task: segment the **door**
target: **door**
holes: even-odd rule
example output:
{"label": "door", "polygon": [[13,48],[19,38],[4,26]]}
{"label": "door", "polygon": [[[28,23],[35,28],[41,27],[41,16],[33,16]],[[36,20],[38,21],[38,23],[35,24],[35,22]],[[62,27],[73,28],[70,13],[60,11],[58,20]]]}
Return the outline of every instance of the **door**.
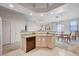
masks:
{"label": "door", "polygon": [[54,36],[49,36],[48,39],[48,48],[54,48],[55,46],[55,36],[53,35]]}
{"label": "door", "polygon": [[47,37],[45,36],[38,36],[40,37],[36,37],[36,47],[47,47]]}
{"label": "door", "polygon": [[41,47],[41,41],[40,36],[37,36],[36,39],[36,47]]}
{"label": "door", "polygon": [[47,47],[47,37],[46,36],[42,36],[41,39],[40,43],[41,41],[41,47]]}
{"label": "door", "polygon": [[10,44],[11,42],[11,28],[10,21],[3,21],[2,25],[3,23],[2,27],[3,25],[3,45]]}
{"label": "door", "polygon": [[28,37],[30,38],[26,38],[26,52],[30,51],[30,50],[34,49],[36,44],[35,43],[35,37]]}

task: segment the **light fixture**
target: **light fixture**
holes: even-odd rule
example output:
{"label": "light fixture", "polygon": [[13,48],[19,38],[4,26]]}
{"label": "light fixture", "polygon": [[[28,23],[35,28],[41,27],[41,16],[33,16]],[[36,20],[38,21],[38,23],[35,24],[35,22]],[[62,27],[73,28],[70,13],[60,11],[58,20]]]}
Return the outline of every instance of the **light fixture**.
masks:
{"label": "light fixture", "polygon": [[30,15],[33,15],[31,12]]}
{"label": "light fixture", "polygon": [[52,11],[51,14],[54,14]]}
{"label": "light fixture", "polygon": [[42,13],[40,16],[44,16]]}
{"label": "light fixture", "polygon": [[15,6],[11,4],[8,6],[12,8]]}

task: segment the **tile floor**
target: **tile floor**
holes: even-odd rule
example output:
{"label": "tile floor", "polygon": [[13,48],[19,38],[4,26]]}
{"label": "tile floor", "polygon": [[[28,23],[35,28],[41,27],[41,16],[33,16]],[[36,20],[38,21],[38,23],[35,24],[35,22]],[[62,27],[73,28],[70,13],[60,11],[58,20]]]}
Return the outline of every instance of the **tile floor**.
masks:
{"label": "tile floor", "polygon": [[20,48],[20,42],[16,42],[16,43],[3,45],[3,54],[5,54],[12,51],[16,50]]}
{"label": "tile floor", "polygon": [[14,51],[10,52],[6,54],[3,55],[6,56],[4,55],[9,56],[77,56],[77,54],[71,52],[57,47],[53,48],[55,49],[42,48],[37,48],[33,50],[29,51],[31,52],[26,53],[20,49],[18,49]]}
{"label": "tile floor", "polygon": [[77,40],[72,40],[71,42],[67,43],[68,42],[63,42],[61,38],[58,42],[56,39],[56,46],[60,48],[64,49],[68,51],[70,51],[78,55],[79,55],[79,38],[75,39]]}
{"label": "tile floor", "polygon": [[[4,46],[4,56],[79,56],[79,39],[78,39],[74,41],[74,40],[68,43],[66,42],[64,42],[60,39],[58,42],[56,39],[56,47],[54,49],[42,48],[36,48],[33,50],[27,53],[26,54],[23,50],[19,49],[21,48],[17,46],[20,46],[18,45],[19,41],[17,44],[13,43],[15,44],[8,46],[10,45]],[[8,50],[8,48],[9,48],[9,49]]]}

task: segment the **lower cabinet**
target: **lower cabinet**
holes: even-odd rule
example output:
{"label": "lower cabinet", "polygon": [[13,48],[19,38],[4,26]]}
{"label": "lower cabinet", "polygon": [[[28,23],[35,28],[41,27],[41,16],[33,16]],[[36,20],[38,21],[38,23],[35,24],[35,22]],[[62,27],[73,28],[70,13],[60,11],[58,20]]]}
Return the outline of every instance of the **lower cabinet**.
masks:
{"label": "lower cabinet", "polygon": [[41,47],[47,47],[47,37],[42,37],[41,40]]}
{"label": "lower cabinet", "polygon": [[43,47],[54,48],[55,44],[55,38],[52,36],[38,36],[40,37],[36,37],[36,47]]}
{"label": "lower cabinet", "polygon": [[27,38],[26,39],[26,52],[30,51],[30,50],[34,49],[36,44],[35,43],[35,37],[29,37]]}
{"label": "lower cabinet", "polygon": [[55,46],[55,37],[48,37],[48,42],[47,40],[48,46],[47,44],[48,48],[54,48]]}
{"label": "lower cabinet", "polygon": [[47,38],[45,37],[38,36],[40,37],[36,37],[36,47],[47,47]]}
{"label": "lower cabinet", "polygon": [[54,48],[55,46],[55,37],[53,36],[36,36],[32,37],[24,37],[22,40],[22,46],[21,46],[24,51],[27,52],[28,52],[33,49],[37,47],[43,47],[50,48]]}
{"label": "lower cabinet", "polygon": [[36,40],[35,42],[36,37],[26,37],[28,38],[23,38],[22,43],[22,48],[25,52],[29,52],[30,51],[36,47]]}

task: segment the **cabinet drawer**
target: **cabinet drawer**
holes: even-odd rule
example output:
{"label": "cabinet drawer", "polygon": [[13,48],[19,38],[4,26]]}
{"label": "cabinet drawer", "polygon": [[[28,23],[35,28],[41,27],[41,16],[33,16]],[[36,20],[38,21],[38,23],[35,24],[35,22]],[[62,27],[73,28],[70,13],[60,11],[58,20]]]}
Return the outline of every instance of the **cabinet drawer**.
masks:
{"label": "cabinet drawer", "polygon": [[40,47],[41,43],[42,42],[36,42],[36,47]]}
{"label": "cabinet drawer", "polygon": [[41,40],[41,38],[40,37],[36,37],[36,42],[40,42]]}

